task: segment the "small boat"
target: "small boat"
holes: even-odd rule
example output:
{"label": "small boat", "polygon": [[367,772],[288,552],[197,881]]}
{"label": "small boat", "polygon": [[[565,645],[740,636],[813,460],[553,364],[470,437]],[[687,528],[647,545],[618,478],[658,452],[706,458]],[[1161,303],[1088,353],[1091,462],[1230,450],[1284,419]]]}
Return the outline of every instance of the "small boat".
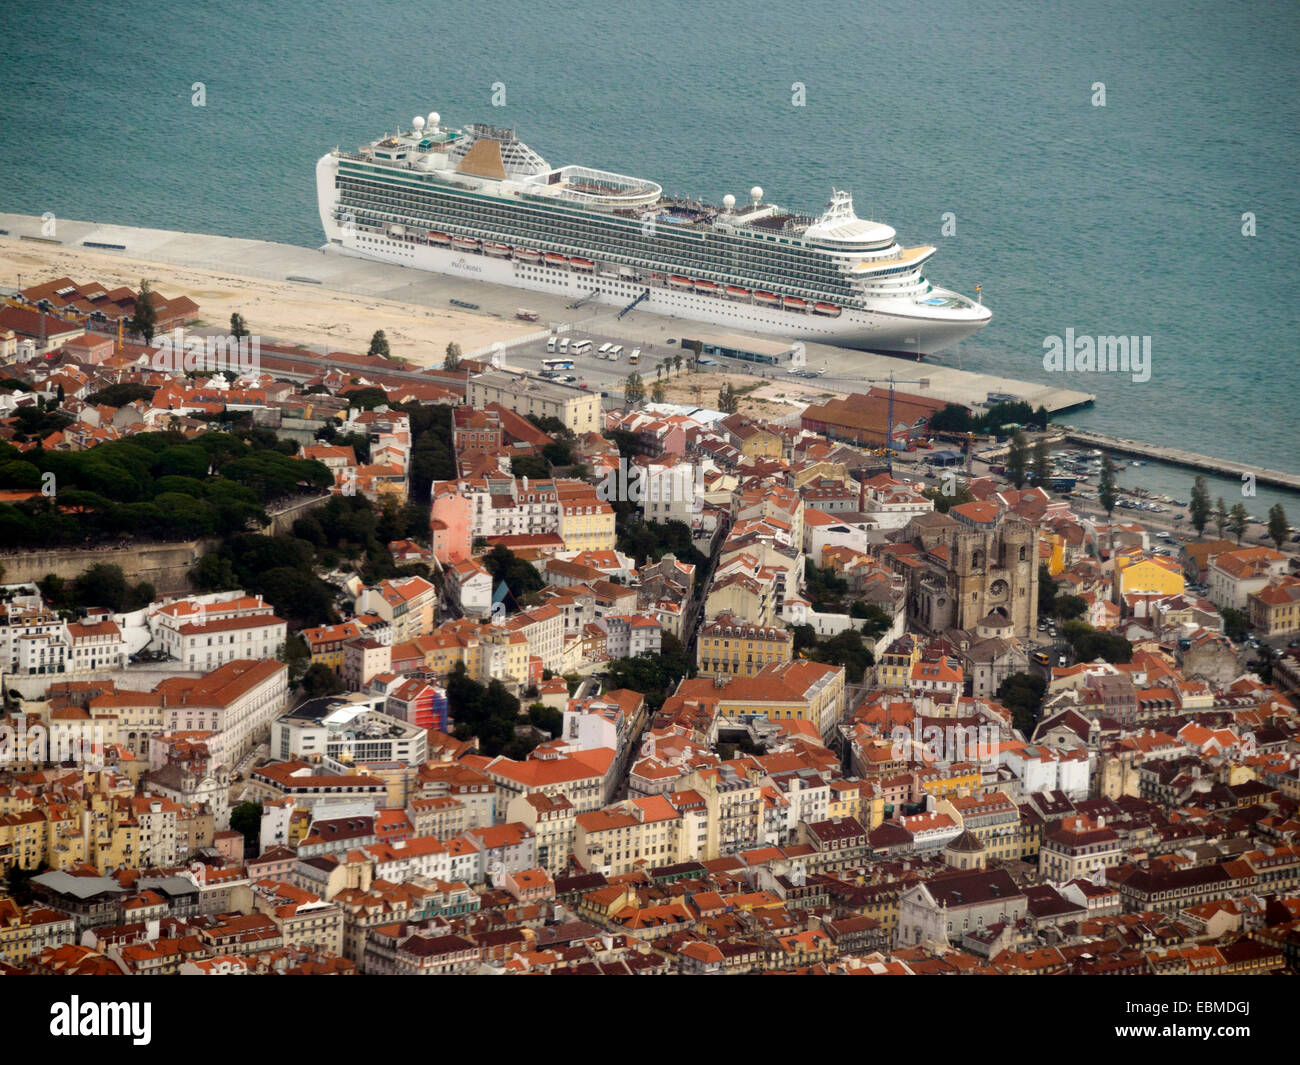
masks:
{"label": "small boat", "polygon": [[506,244],[494,242],[485,242],[483,245],[483,250],[486,254],[498,257],[509,257],[510,253],[510,247]]}
{"label": "small boat", "polygon": [[734,299],[746,299],[751,297],[752,293],[749,289],[739,286],[727,286],[726,291],[727,296]]}
{"label": "small boat", "polygon": [[759,303],[769,305],[779,305],[781,301],[780,297],[772,293],[763,291],[756,291],[754,295],[755,300]]}
{"label": "small boat", "polygon": [[715,293],[719,290],[719,286],[712,282],[705,280],[696,280],[694,284],[695,290],[709,293]]}
{"label": "small boat", "polygon": [[445,246],[450,244],[452,239],[448,234],[436,231],[428,231],[428,243],[441,245]]}
{"label": "small boat", "polygon": [[668,280],[668,284],[672,287],[679,288],[693,288],[693,283],[691,279],[680,275],[671,275]]}
{"label": "small boat", "polygon": [[802,311],[807,309],[807,302],[796,297],[786,296],[782,302],[785,309]]}
{"label": "small boat", "polygon": [[595,265],[591,260],[579,257],[573,257],[570,261],[573,268],[583,270],[593,270]]}
{"label": "small boat", "polygon": [[546,253],[544,257],[545,262],[549,265],[556,266],[564,266],[568,265],[569,261],[568,257],[557,253]]}
{"label": "small boat", "polygon": [[836,305],[824,302],[817,302],[814,306],[813,310],[815,314],[831,317],[838,317],[842,312],[840,307]]}
{"label": "small boat", "polygon": [[541,257],[539,252],[530,248],[515,247],[513,251],[515,259],[528,262],[537,262]]}
{"label": "small boat", "polygon": [[457,236],[452,238],[452,246],[457,249],[461,250],[476,251],[480,249],[480,242],[476,239]]}

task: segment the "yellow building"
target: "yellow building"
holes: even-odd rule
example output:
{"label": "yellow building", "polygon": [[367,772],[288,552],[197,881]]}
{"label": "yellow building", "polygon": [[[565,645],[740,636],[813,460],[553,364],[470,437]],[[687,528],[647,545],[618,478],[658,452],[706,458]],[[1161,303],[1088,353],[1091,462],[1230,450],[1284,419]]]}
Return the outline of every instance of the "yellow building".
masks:
{"label": "yellow building", "polygon": [[39,811],[30,810],[25,812],[0,815],[0,868],[16,867],[25,870],[34,870],[40,866],[45,856],[46,848],[46,820]]}
{"label": "yellow building", "polygon": [[949,814],[965,831],[971,832],[984,847],[985,861],[1019,859],[1024,851],[1019,808],[1001,791],[985,794],[972,792],[965,795],[956,795],[941,799],[935,805],[936,812]]}
{"label": "yellow building", "polygon": [[1181,594],[1184,590],[1185,580],[1182,568],[1173,560],[1164,556],[1136,557],[1120,554],[1115,557],[1115,599],[1117,603],[1125,594],[1148,593],[1167,595]]}
{"label": "yellow building", "polygon": [[762,576],[752,576],[742,572],[734,572],[718,577],[711,585],[705,601],[704,617],[714,617],[724,615],[732,616],[760,626],[771,626],[774,621],[775,589],[773,581]]}
{"label": "yellow building", "polygon": [[954,763],[945,768],[932,768],[921,773],[918,782],[920,790],[938,800],[947,798],[972,789],[978,789],[981,783],[981,772],[979,766],[972,763]]}
{"label": "yellow building", "polygon": [[738,449],[746,459],[781,459],[783,452],[782,438],[759,424],[737,414],[733,414],[722,421],[721,426],[726,430],[730,443]]}
{"label": "yellow building", "polygon": [[878,827],[884,821],[884,803],[883,796],[873,782],[853,779],[849,780],[835,780],[830,782],[830,797],[828,802],[826,818],[830,819],[851,817],[869,831]]}
{"label": "yellow building", "polygon": [[350,640],[362,634],[363,630],[361,625],[357,620],[353,619],[342,623],[301,630],[301,635],[309,650],[312,664],[324,665],[337,673],[341,671],[343,663],[343,646]]}
{"label": "yellow building", "polygon": [[467,383],[466,404],[481,411],[493,402],[522,416],[556,417],[569,430],[579,436],[603,430],[600,392],[575,388],[540,379],[526,374],[494,369],[471,376]]}
{"label": "yellow building", "polygon": [[789,662],[792,656],[792,638],[784,628],[756,625],[728,614],[721,614],[700,630],[697,645],[697,663],[699,676],[722,677],[752,677],[767,665]]}
{"label": "yellow building", "polygon": [[1039,529],[1040,561],[1047,565],[1050,575],[1057,578],[1065,569],[1065,545],[1064,538],[1058,533],[1049,530]]}
{"label": "yellow building", "polygon": [[1247,600],[1251,626],[1264,636],[1284,635],[1300,631],[1300,578],[1287,576],[1270,582],[1265,588],[1248,595]]}
{"label": "yellow building", "polygon": [[616,541],[615,524],[616,514],[611,504],[598,498],[593,486],[578,482],[557,482],[556,489],[559,506],[559,523],[557,532],[563,541],[566,551],[613,551]]}
{"label": "yellow building", "polygon": [[719,687],[712,677],[699,677],[682,681],[676,694],[685,699],[698,698],[716,701],[722,717],[752,715],[772,720],[808,720],[825,738],[838,726],[843,713],[845,673],[844,668],[805,660],[797,660],[779,664],[769,664],[752,676],[732,678]]}
{"label": "yellow building", "polygon": [[526,679],[528,670],[529,646],[526,634],[468,619],[459,619],[441,624],[432,635],[418,637],[413,641],[425,656],[425,669],[442,680],[454,669],[457,662],[463,662],[470,677],[481,682],[497,679]]}
{"label": "yellow building", "polygon": [[922,652],[921,642],[911,635],[905,635],[894,641],[879,657],[876,666],[876,686],[888,689],[905,689],[909,687],[913,669],[920,660]]}

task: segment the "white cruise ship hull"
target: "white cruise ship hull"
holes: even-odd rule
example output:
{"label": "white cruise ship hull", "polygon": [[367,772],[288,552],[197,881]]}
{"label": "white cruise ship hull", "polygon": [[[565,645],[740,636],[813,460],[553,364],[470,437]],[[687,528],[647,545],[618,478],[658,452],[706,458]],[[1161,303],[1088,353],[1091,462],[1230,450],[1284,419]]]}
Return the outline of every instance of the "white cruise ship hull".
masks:
{"label": "white cruise ship hull", "polygon": [[[988,319],[961,321],[922,318],[845,307],[838,318],[828,318],[808,312],[794,312],[658,286],[634,309],[723,327],[727,329],[879,352],[912,355],[931,354],[948,348],[982,329]],[[596,292],[589,302],[621,307],[629,305],[648,285],[613,277],[542,266],[526,266],[514,260],[378,238],[371,240],[341,240],[326,247],[344,254],[479,281],[569,297],[575,301]]]}
{"label": "white cruise ship hull", "polygon": [[[361,258],[464,278],[624,308],[649,288],[651,294],[634,309],[719,326],[731,331],[775,336],[783,339],[816,342],[863,350],[919,357],[946,349],[987,326],[991,313],[984,307],[935,308],[933,312],[911,300],[883,301],[879,309],[843,307],[835,317],[730,298],[721,292],[712,294],[621,276],[617,266],[602,263],[587,271],[533,262],[393,237],[388,233],[355,228],[345,231],[335,220],[334,162],[328,155],[318,164],[317,179],[321,223],[330,242],[324,248]],[[936,288],[933,297],[956,295]]]}

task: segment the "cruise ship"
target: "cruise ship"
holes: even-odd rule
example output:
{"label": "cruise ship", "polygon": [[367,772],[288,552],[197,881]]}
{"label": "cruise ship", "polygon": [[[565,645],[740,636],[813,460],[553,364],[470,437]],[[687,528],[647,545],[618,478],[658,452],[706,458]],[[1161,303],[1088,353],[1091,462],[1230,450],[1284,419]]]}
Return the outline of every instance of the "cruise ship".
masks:
{"label": "cruise ship", "polygon": [[335,149],[317,162],[318,203],[328,248],[372,260],[571,297],[574,302],[633,307],[742,331],[917,357],[947,348],[988,325],[992,313],[981,303],[928,282],[922,272],[935,247],[899,245],[892,227],[857,217],[849,193],[835,189],[821,216],[800,215],[766,202],[761,187],[752,187],[744,204],[728,193],[719,206],[665,195],[656,182],[581,165],[553,167],[506,128],[480,124],[445,129],[437,112],[412,119],[411,128],[351,151]]}

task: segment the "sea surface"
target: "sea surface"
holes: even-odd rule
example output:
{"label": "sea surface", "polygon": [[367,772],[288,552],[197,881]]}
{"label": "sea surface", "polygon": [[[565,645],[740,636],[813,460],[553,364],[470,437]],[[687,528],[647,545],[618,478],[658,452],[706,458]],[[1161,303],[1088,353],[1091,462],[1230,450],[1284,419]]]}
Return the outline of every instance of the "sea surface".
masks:
{"label": "sea surface", "polygon": [[[486,0],[469,6],[395,0],[286,0],[252,4],[49,0],[37,8],[5,3],[0,11],[0,103],[6,145],[0,161],[0,210],[317,245],[323,242],[313,186],[316,158],[337,145],[353,147],[435,109],[454,126],[478,120],[511,127],[553,164],[579,162],[657,179],[668,191],[714,201],[761,185],[769,202],[817,213],[834,185],[852,191],[858,213],[890,223],[905,244],[937,244],[929,279],[973,296],[977,283],[995,315],[991,326],[940,360],[1096,392],[1096,406],[1064,417],[1073,424],[1297,472],[1300,201],[1297,191],[1300,7],[1292,0],[1226,4],[1222,0],[1046,2],[915,0],[906,4],[663,0],[645,5],[575,0]],[[1049,374],[1043,367],[1045,338],[1075,334],[1151,337],[1151,380],[1113,373]],[[1192,475],[1182,471],[1174,495],[1186,498]],[[192,105],[201,81],[205,106]]]}

